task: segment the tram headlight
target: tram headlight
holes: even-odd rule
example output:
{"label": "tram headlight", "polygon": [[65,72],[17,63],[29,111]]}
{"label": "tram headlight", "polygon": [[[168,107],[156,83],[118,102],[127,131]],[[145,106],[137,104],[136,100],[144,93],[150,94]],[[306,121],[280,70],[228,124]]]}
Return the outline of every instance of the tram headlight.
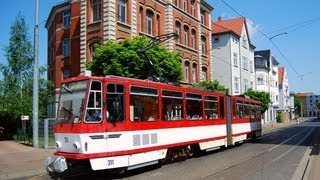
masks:
{"label": "tram headlight", "polygon": [[56,141],[55,144],[57,149],[61,148],[62,146],[61,142],[60,141]]}
{"label": "tram headlight", "polygon": [[78,142],[74,142],[73,145],[74,148],[79,149],[80,149],[81,146],[80,145]]}

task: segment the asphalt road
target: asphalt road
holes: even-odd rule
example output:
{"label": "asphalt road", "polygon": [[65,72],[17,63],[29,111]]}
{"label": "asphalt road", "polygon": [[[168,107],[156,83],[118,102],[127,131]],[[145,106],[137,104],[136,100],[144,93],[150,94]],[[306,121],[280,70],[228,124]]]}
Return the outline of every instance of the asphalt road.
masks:
{"label": "asphalt road", "polygon": [[[222,150],[206,153],[202,156],[164,165],[161,167],[154,166],[136,170],[130,171],[124,174],[118,175],[111,175],[105,171],[101,171],[72,177],[66,179],[128,179],[132,180],[155,179],[206,179],[210,180],[215,179],[230,179],[234,180],[239,179],[260,180],[269,179],[291,179],[295,176],[302,176],[305,172],[304,167],[301,167],[301,161],[305,155],[310,155],[306,153],[314,144],[317,139],[320,139],[320,120],[311,119],[299,124],[294,124],[265,133],[261,138],[253,142],[248,142],[244,144]],[[49,176],[43,176],[39,179],[49,179]],[[297,171],[298,168],[304,168],[300,171]]]}

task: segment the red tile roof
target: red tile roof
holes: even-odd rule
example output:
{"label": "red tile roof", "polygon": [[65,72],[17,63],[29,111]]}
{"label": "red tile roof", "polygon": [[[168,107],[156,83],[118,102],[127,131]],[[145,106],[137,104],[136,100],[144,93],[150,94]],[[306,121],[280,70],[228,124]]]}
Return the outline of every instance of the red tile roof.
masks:
{"label": "red tile roof", "polygon": [[278,67],[278,84],[282,84],[283,83],[284,73],[284,67]]}
{"label": "red tile roof", "polygon": [[239,36],[243,35],[242,34],[242,30],[244,25],[245,25],[245,21],[246,21],[244,17],[237,18],[233,19],[226,20],[222,20],[221,17],[219,17],[217,22],[212,22],[211,26],[212,28],[213,34],[218,34],[223,33],[232,32]]}
{"label": "red tile roof", "polygon": [[304,97],[308,96],[309,93],[297,93],[296,96],[300,97]]}

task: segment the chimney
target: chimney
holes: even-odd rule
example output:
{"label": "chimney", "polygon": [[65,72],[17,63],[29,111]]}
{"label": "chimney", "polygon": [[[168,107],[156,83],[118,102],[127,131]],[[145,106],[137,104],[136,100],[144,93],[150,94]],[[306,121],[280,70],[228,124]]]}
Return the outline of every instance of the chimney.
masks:
{"label": "chimney", "polygon": [[222,22],[222,17],[220,15],[218,18],[218,22]]}

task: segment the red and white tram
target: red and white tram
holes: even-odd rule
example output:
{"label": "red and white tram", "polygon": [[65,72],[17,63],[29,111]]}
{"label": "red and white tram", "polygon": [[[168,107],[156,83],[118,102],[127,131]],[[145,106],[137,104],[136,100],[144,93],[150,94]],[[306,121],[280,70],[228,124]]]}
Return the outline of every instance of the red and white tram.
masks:
{"label": "red and white tram", "polygon": [[261,136],[260,102],[251,99],[235,96],[230,96],[220,93],[142,80],[111,76],[103,77],[91,77],[82,76],[65,80],[61,85],[58,115],[54,131],[55,132],[56,148],[55,156],[47,159],[47,170],[51,173],[59,173],[79,165],[88,165],[92,170],[113,169],[119,168],[128,169],[133,169],[157,163],[162,160],[170,159],[183,156],[191,156],[197,151],[202,150],[207,151],[221,147],[226,147],[250,138]]}

